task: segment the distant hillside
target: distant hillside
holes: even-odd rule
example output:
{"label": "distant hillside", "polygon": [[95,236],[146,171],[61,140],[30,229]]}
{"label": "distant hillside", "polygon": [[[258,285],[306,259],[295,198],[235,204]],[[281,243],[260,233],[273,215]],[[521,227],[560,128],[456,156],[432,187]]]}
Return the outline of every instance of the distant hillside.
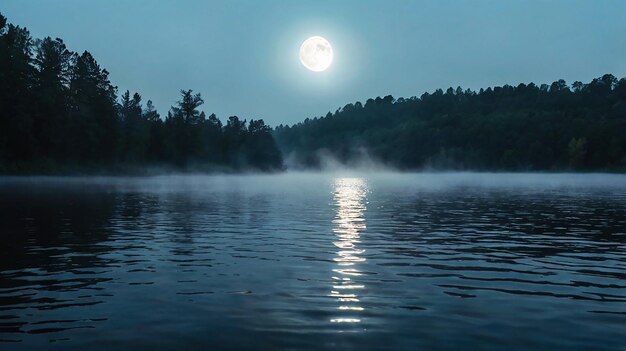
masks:
{"label": "distant hillside", "polygon": [[482,89],[478,92],[450,88],[446,91],[440,90],[407,99],[388,96],[349,104],[325,117],[310,119],[292,126],[280,126],[275,129],[274,135],[289,166],[293,168],[320,168],[329,158],[346,165],[357,165],[365,159],[400,169],[546,170],[626,170],[626,81],[607,74],[586,84],[576,81],[569,87],[563,79],[548,85],[523,84]]}

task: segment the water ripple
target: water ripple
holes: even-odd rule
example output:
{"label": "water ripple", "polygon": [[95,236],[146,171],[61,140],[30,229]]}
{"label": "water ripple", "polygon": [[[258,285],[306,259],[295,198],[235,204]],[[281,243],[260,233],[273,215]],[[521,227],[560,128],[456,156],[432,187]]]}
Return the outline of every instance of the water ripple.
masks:
{"label": "water ripple", "polygon": [[617,175],[484,175],[477,177],[465,174],[384,175],[360,177],[301,174],[266,176],[180,176],[139,178],[3,178],[0,187],[0,350],[28,350],[54,347],[71,350],[103,350],[113,345],[147,349],[205,349],[209,346],[231,349],[261,348],[278,349],[529,349],[620,349],[626,336],[626,177]]}

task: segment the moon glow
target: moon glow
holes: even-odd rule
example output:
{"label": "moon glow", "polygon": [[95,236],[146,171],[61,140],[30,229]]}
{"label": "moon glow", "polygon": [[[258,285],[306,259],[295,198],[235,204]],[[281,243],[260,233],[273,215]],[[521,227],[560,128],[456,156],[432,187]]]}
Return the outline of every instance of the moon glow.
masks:
{"label": "moon glow", "polygon": [[326,70],[331,64],[333,60],[333,51],[331,45],[327,40],[319,36],[313,36],[304,41],[300,48],[299,55],[301,63],[308,69],[315,72],[320,72]]}

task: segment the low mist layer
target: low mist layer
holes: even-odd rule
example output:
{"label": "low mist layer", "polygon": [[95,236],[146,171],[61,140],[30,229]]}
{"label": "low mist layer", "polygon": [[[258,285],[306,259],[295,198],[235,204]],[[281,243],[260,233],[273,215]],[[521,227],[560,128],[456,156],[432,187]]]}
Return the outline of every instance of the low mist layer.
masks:
{"label": "low mist layer", "polygon": [[262,193],[277,196],[284,194],[325,194],[331,192],[336,181],[344,179],[358,179],[368,184],[373,190],[379,187],[392,188],[402,188],[401,192],[420,192],[443,191],[451,189],[473,191],[480,189],[515,189],[540,193],[554,189],[604,189],[621,192],[626,191],[626,175],[620,174],[590,173],[518,173],[458,172],[419,172],[361,171],[338,168],[332,171],[319,172],[303,171],[292,171],[275,174],[243,174],[219,175],[185,174],[146,177],[90,176],[72,177],[50,176],[0,176],[0,193],[17,191],[38,194],[46,190],[57,190],[62,187],[67,191],[94,192],[115,190],[125,192],[187,192],[197,194],[208,192],[234,192],[244,194]]}

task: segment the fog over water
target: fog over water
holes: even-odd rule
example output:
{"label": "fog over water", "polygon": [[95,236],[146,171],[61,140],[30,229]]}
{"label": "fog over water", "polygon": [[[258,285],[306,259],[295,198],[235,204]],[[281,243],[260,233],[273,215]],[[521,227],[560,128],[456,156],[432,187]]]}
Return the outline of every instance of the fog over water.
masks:
{"label": "fog over water", "polygon": [[[142,190],[155,192],[189,190],[232,191],[234,186],[237,190],[264,191],[286,191],[289,187],[301,188],[316,182],[324,182],[330,179],[343,178],[358,178],[373,181],[381,184],[396,183],[412,189],[429,190],[440,190],[452,187],[506,187],[544,190],[548,188],[599,188],[612,188],[619,189],[626,188],[626,175],[617,173],[551,173],[461,172],[429,171],[416,173],[395,171],[373,161],[369,163],[363,160],[364,167],[350,167],[330,159],[323,171],[292,171],[275,174],[231,174],[225,175],[181,174],[127,177],[119,176],[6,176],[0,177],[0,183],[5,191],[13,186],[26,190],[31,186],[42,186],[49,188],[54,186],[87,188],[100,186],[113,187],[119,190]],[[267,184],[279,183],[280,187],[264,188]]]}
{"label": "fog over water", "polygon": [[0,343],[1,350],[104,350],[119,348],[162,350],[248,349],[252,345],[261,349],[462,349],[470,345],[476,350],[575,349],[613,350],[623,346],[626,335],[626,174],[418,173],[341,171],[331,172],[292,172],[270,175],[185,175],[138,177],[0,177]]}

